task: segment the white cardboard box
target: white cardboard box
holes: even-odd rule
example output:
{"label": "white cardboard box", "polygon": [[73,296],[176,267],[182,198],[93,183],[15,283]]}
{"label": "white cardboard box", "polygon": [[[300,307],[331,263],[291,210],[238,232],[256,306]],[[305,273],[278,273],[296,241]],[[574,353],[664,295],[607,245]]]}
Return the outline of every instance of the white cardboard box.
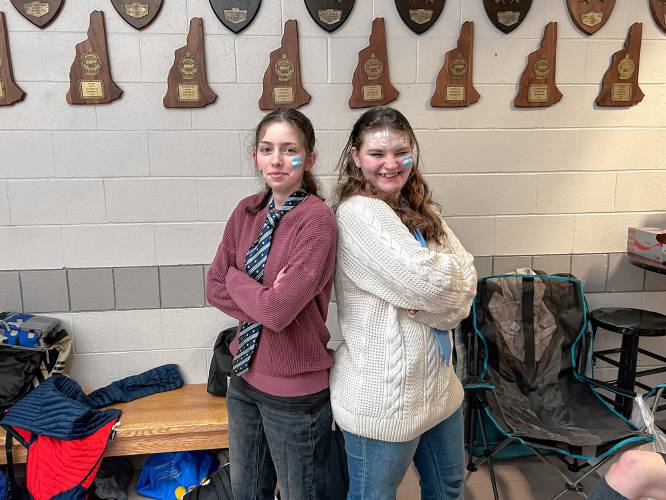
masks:
{"label": "white cardboard box", "polygon": [[627,252],[632,253],[662,263],[666,262],[666,244],[663,243],[666,241],[666,229],[651,227],[643,227],[639,228],[632,227],[628,228]]}

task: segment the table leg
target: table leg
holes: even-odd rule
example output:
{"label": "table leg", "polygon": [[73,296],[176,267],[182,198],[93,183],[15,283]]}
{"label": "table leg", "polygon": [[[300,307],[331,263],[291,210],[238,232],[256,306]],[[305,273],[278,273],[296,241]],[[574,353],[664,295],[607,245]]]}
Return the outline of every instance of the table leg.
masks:
{"label": "table leg", "polygon": [[[633,392],[635,383],[639,341],[639,337],[635,335],[623,335],[622,340],[620,363],[620,367],[618,372],[617,383],[618,388]],[[630,420],[633,406],[633,399],[618,395],[616,395],[615,402],[615,409],[625,417]]]}

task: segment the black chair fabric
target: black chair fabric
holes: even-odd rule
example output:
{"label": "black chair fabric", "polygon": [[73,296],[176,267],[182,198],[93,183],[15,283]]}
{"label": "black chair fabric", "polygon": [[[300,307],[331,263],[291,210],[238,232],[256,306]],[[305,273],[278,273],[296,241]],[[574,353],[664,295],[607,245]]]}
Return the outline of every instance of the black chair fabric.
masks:
{"label": "black chair fabric", "polygon": [[520,439],[529,446],[555,450],[575,458],[591,459],[609,453],[626,442],[651,442],[652,436],[642,432],[612,409],[596,392],[583,374],[580,366],[588,357],[587,311],[581,283],[573,277],[536,275],[505,275],[480,279],[473,310],[473,326],[483,348],[479,350],[480,378],[495,388],[483,392],[488,413],[502,431],[509,437]]}

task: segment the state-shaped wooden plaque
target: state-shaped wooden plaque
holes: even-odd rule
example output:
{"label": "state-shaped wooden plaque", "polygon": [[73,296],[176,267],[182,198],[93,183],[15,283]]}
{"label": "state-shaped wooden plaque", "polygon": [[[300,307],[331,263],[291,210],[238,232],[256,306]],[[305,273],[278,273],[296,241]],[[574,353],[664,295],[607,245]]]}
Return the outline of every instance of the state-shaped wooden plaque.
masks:
{"label": "state-shaped wooden plaque", "polygon": [[120,16],[130,25],[139,31],[152,23],[157,16],[163,4],[163,0],[111,0],[114,7]]}
{"label": "state-shaped wooden plaque", "polygon": [[64,0],[11,0],[11,2],[20,14],[29,21],[40,28],[44,28],[56,18],[62,7]]}
{"label": "state-shaped wooden plaque", "polygon": [[633,23],[630,29],[623,49],[613,54],[611,64],[603,78],[601,90],[596,100],[596,105],[604,107],[625,107],[634,105],[642,101],[644,94],[640,88],[638,82],[642,36],[642,23]]}
{"label": "state-shaped wooden plaque", "polygon": [[6,20],[4,12],[0,11],[0,106],[8,106],[23,100],[26,94],[15,82],[13,73]]}
{"label": "state-shaped wooden plaque", "polygon": [[383,18],[375,18],[373,22],[369,45],[358,53],[358,64],[353,75],[352,84],[353,88],[349,103],[350,108],[365,108],[388,104],[397,99],[399,92],[390,81],[388,56],[387,51],[385,26]]}
{"label": "state-shaped wooden plaque", "polygon": [[102,11],[92,11],[90,15],[90,25],[87,32],[88,38],[76,45],[76,55],[69,72],[70,86],[66,97],[68,104],[106,104],[121,97],[122,91],[113,81],[111,77],[104,18]]}
{"label": "state-shaped wooden plaque", "polygon": [[519,91],[514,101],[515,107],[548,107],[560,101],[563,95],[556,86],[556,61],[557,39],[557,22],[551,22],[546,25],[540,48],[529,55],[527,66],[522,75],[519,85]]}
{"label": "state-shaped wooden plaque", "polygon": [[298,108],[308,103],[312,97],[304,88],[301,80],[300,57],[297,21],[292,19],[285,23],[281,46],[270,53],[269,64],[263,76],[263,92],[258,104],[261,110],[273,110],[281,107]]}
{"label": "state-shaped wooden plaque", "polygon": [[167,92],[163,99],[164,106],[168,108],[202,108],[216,101],[217,96],[210,88],[207,82],[204,47],[204,41],[203,22],[201,18],[195,17],[191,19],[186,46],[180,48],[175,51],[174,63],[169,71]]}
{"label": "state-shaped wooden plaque", "polygon": [[462,24],[456,48],[446,53],[444,64],[439,73],[436,80],[436,89],[430,102],[433,107],[466,107],[477,102],[481,97],[473,85],[473,57],[474,25],[473,21],[467,21]]}
{"label": "state-shaped wooden plaque", "polygon": [[587,35],[592,35],[602,28],[608,21],[614,8],[616,0],[567,0],[567,7],[573,22],[581,31]]}

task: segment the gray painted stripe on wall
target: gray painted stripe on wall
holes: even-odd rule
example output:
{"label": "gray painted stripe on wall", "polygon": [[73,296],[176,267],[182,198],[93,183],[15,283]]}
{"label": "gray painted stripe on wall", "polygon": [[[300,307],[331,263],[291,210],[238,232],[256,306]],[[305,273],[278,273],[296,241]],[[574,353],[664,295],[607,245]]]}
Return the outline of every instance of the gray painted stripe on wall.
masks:
{"label": "gray painted stripe on wall", "polygon": [[[48,313],[90,311],[188,308],[209,306],[205,296],[205,280],[209,265],[183,265],[179,266],[169,266],[42,270],[0,271],[0,311],[35,312]],[[482,256],[475,259],[479,276],[512,272],[515,268],[528,266],[549,273],[572,273],[585,282],[585,292],[621,292],[666,291],[666,276],[644,271],[628,263],[623,253],[606,254],[521,255],[511,256]]]}

